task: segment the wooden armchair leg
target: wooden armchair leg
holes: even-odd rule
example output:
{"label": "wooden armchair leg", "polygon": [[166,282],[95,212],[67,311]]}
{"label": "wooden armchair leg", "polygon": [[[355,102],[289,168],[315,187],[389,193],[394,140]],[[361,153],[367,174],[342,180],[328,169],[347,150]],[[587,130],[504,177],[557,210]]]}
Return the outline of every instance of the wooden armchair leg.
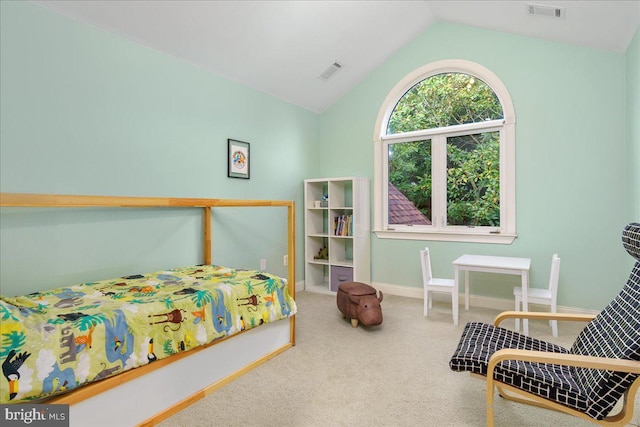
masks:
{"label": "wooden armchair leg", "polygon": [[487,417],[486,423],[487,427],[494,427],[494,388],[492,382],[487,382],[486,399],[486,419]]}

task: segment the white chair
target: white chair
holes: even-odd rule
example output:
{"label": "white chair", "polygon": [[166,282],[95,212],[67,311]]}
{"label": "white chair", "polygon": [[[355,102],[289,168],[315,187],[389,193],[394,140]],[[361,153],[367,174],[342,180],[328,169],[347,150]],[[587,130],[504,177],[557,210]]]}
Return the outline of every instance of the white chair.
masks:
{"label": "white chair", "polygon": [[[527,295],[529,305],[532,303],[550,306],[550,312],[555,313],[557,312],[557,293],[560,268],[560,259],[556,253],[552,257],[551,268],[548,289],[543,289],[533,288],[529,287]],[[521,311],[522,291],[522,287],[514,287],[513,291],[515,298],[515,311]],[[552,329],[552,333],[554,337],[558,337],[557,320],[550,320],[549,322]],[[515,327],[516,331],[519,331],[519,319],[515,319]]]}
{"label": "white chair", "polygon": [[420,250],[420,254],[422,267],[422,272],[424,292],[424,316],[428,316],[428,309],[432,308],[432,292],[437,292],[450,293],[452,296],[452,304],[453,322],[456,327],[458,324],[458,300],[459,296],[454,279],[433,278],[432,273],[430,259],[429,249],[428,247],[423,250]]}

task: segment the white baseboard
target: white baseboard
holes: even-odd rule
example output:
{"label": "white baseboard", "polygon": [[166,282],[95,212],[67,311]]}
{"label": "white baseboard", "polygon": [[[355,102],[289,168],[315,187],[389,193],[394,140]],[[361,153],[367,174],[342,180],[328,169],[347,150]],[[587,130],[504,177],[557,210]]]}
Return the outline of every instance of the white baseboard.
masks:
{"label": "white baseboard", "polygon": [[[514,299],[509,299],[489,297],[470,294],[469,299],[469,305],[475,307],[487,308],[502,311],[514,310]],[[424,295],[423,288],[408,287],[378,282],[372,282],[371,286],[381,291],[385,294],[413,298],[423,299]],[[598,314],[599,311],[574,307],[558,306],[557,308],[558,312],[565,313],[590,314]],[[434,293],[434,299],[437,301],[450,301],[450,295]],[[530,304],[531,311],[547,311],[546,307],[534,304]],[[304,281],[296,283],[296,290],[300,291],[305,290]],[[459,301],[460,305],[464,305],[464,293],[459,295]],[[313,293],[316,289],[307,289]]]}

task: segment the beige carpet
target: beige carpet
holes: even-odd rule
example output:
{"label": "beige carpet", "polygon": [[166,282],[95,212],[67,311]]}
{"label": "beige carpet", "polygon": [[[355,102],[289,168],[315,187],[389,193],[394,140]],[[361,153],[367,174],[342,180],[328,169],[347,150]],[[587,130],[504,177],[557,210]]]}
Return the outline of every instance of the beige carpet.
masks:
{"label": "beige carpet", "polygon": [[[453,327],[449,304],[436,303],[428,319],[422,316],[422,300],[387,295],[383,302],[384,324],[376,328],[352,328],[336,308],[335,297],[307,292],[297,294],[298,305],[296,346],[161,423],[162,427],[185,426],[400,426],[485,426],[485,383],[466,374],[450,371],[448,363],[467,321],[492,321],[497,311],[473,308],[469,311],[460,310],[460,326]],[[587,426],[592,424],[567,415],[504,400],[496,396],[496,426]],[[530,322],[530,335],[569,346],[582,326],[575,323],[559,323],[559,338],[553,339],[549,325],[542,322]],[[636,400],[635,425],[640,419],[640,406]]]}

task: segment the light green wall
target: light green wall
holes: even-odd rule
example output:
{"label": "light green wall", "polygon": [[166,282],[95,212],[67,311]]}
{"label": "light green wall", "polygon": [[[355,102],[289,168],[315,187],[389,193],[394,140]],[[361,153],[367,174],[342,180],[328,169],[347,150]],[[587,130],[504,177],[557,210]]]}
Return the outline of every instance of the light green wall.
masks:
{"label": "light green wall", "polygon": [[[372,235],[372,278],[374,282],[421,288],[418,250],[428,244],[431,249],[434,274],[441,277],[453,277],[452,260],[464,253],[532,257],[531,281],[536,287],[546,286],[552,253],[558,253],[562,260],[559,294],[559,305],[595,309],[602,308],[619,291],[629,273],[629,258],[620,243],[621,230],[625,226],[628,193],[625,170],[625,55],[616,54],[440,22],[432,27],[391,58],[321,117],[321,143],[315,148],[319,166],[315,174],[328,176],[361,175],[373,179],[373,130],[378,111],[385,97],[395,84],[414,69],[433,61],[444,59],[463,59],[476,62],[492,70],[505,84],[513,100],[517,119],[516,138],[517,238],[512,245],[469,244],[465,243],[382,240]],[[518,283],[516,278],[476,274],[471,293],[507,298],[511,298],[511,286]]]}
{"label": "light green wall", "polygon": [[[302,200],[302,181],[306,176],[308,147],[317,143],[317,115],[230,81],[175,58],[57,14],[35,3],[2,1],[1,6],[0,135],[0,185],[2,192],[22,192],[117,195]],[[142,211],[44,212],[4,209],[1,224],[1,291],[8,294],[48,287],[45,270],[52,269],[55,278],[51,284],[70,284],[67,280],[90,280],[201,261],[202,251],[199,241],[200,213],[172,211],[150,215]],[[214,215],[214,263],[258,268],[260,259],[267,258],[269,270],[285,275],[282,257],[286,250],[286,209],[280,207],[276,213],[259,208],[251,221],[242,221],[239,212],[217,211]],[[251,180],[231,179],[226,176],[227,137],[251,142]],[[298,245],[298,271],[302,271],[302,246]],[[302,217],[299,211],[297,236],[302,236]],[[27,269],[30,273],[18,284],[19,273]]]}
{"label": "light green wall", "polygon": [[627,50],[626,56],[627,60],[626,66],[627,120],[627,134],[628,150],[627,157],[628,191],[627,191],[629,203],[628,210],[628,221],[640,222],[640,31],[639,29]]}
{"label": "light green wall", "polygon": [[[628,218],[639,217],[640,174],[637,167],[640,148],[638,125],[638,82],[639,44],[637,35],[625,56],[449,24],[436,24],[399,52],[320,117],[224,79],[182,61],[61,16],[32,3],[0,2],[1,33],[0,38],[0,190],[13,192],[294,199],[298,203],[297,278],[302,280],[302,179],[325,176],[373,176],[373,125],[382,101],[392,87],[411,70],[438,59],[457,58],[478,62],[495,72],[509,88],[517,114],[517,204],[518,238],[511,246],[430,242],[435,274],[452,277],[451,260],[463,253],[529,256],[533,259],[532,281],[539,287],[547,279],[552,252],[562,256],[560,305],[599,309],[615,294],[628,274],[629,258],[620,246],[620,231]],[[91,280],[201,260],[199,212],[155,212],[153,221],[146,212],[98,210],[90,212],[3,210],[0,225],[0,284],[2,293],[31,291],[76,280]],[[287,243],[278,241],[284,227],[281,216],[261,209],[257,218],[229,210],[214,215],[214,262],[257,267],[259,259],[267,258],[270,269],[285,273],[281,261]],[[374,282],[420,287],[418,251],[426,242],[381,240],[372,237],[372,275]],[[226,138],[251,142],[251,180],[226,178]],[[511,277],[478,276],[474,293],[510,298]],[[55,283],[47,283],[45,271],[54,271]],[[21,271],[30,271],[20,284],[15,281]],[[259,236],[248,245],[241,240],[248,235]]]}

